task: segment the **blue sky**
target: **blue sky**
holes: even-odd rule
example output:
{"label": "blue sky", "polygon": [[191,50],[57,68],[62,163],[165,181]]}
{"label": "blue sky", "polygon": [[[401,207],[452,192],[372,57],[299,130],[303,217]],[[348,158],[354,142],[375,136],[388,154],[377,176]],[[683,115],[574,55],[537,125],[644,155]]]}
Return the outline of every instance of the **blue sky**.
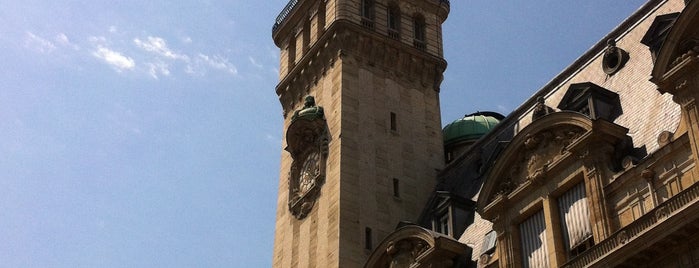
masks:
{"label": "blue sky", "polygon": [[[201,0],[197,1],[92,1],[0,0],[0,155],[0,267],[270,267],[282,132],[282,113],[274,90],[278,77],[278,50],[271,40],[271,25],[286,1]],[[452,1],[451,14],[444,26],[445,54],[449,64],[441,90],[443,124],[475,111],[491,110],[507,114],[645,2],[640,0],[612,1]]]}

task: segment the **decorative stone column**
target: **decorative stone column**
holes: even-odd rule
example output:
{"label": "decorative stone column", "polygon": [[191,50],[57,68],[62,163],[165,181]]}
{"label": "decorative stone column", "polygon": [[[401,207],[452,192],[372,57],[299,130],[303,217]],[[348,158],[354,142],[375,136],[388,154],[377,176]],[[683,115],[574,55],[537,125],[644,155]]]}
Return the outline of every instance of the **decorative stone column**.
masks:
{"label": "decorative stone column", "polygon": [[613,145],[600,141],[589,141],[583,150],[578,153],[584,166],[585,174],[584,173],[586,191],[589,195],[590,205],[590,218],[594,241],[601,241],[609,237],[615,229],[613,225],[604,190],[604,188],[611,173],[609,169],[614,151]]}
{"label": "decorative stone column", "polygon": [[497,235],[497,246],[499,267],[509,267],[518,268],[522,266],[519,256],[518,258],[520,249],[517,226],[510,224],[508,219],[502,219],[494,222],[493,229]]}

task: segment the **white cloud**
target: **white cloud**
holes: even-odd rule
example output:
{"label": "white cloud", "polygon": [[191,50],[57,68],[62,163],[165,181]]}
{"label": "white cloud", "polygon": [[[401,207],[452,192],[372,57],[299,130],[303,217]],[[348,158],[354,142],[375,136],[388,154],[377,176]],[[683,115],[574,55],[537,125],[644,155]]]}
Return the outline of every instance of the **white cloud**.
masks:
{"label": "white cloud", "polygon": [[62,46],[71,48],[75,50],[79,50],[80,48],[79,46],[71,42],[67,35],[63,33],[59,33],[55,38],[55,40],[58,44]]}
{"label": "white cloud", "polygon": [[192,43],[194,41],[190,38],[192,37],[186,36],[182,38],[182,42],[188,44]]}
{"label": "white cloud", "polygon": [[35,50],[42,53],[49,53],[55,50],[56,46],[50,41],[34,34],[30,32],[26,32],[25,43],[25,47],[31,49]]}
{"label": "white cloud", "polygon": [[263,67],[263,65],[259,63],[251,56],[248,57],[248,58],[251,64],[257,68],[260,69],[264,68]]}
{"label": "white cloud", "polygon": [[215,54],[212,58],[206,55],[200,53],[199,55],[199,59],[203,60],[206,64],[215,69],[223,70],[227,71],[233,75],[237,75],[238,73],[237,68],[226,59],[220,56],[216,55]]}
{"label": "white cloud", "polygon": [[106,38],[103,36],[90,36],[88,39],[88,41],[94,44],[106,44],[107,42]]}
{"label": "white cloud", "polygon": [[116,33],[118,30],[116,26],[110,26],[108,31],[111,33]]}
{"label": "white cloud", "polygon": [[155,63],[147,63],[148,71],[149,75],[155,79],[159,79],[159,75],[168,76],[170,75],[170,72],[168,64],[162,62],[159,62]]}
{"label": "white cloud", "polygon": [[158,37],[147,36],[147,40],[134,39],[134,43],[140,48],[146,51],[151,52],[163,57],[173,59],[177,59],[187,61],[189,60],[189,57],[186,55],[173,52],[167,45],[166,41],[162,38]]}
{"label": "white cloud", "polygon": [[118,71],[129,70],[134,69],[135,65],[135,61],[131,58],[127,56],[125,56],[118,52],[110,49],[106,47],[99,45],[95,51],[93,51],[92,55],[104,61],[113,67]]}

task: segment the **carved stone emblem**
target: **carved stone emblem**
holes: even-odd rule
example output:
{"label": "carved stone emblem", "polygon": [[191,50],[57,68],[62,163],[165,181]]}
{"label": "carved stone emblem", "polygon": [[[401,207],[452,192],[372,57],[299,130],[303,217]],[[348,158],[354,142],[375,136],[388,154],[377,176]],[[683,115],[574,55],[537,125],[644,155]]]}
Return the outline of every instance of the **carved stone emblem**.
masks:
{"label": "carved stone emblem", "polygon": [[311,211],[320,192],[320,188],[325,180],[325,165],[328,149],[328,139],[326,122],[324,117],[323,108],[316,105],[315,100],[312,96],[307,96],[305,100],[305,104],[303,108],[294,112],[290,125],[287,131],[286,138],[288,147],[286,149],[291,155],[293,160],[289,174],[289,211],[298,219],[302,219]]}
{"label": "carved stone emblem", "polygon": [[618,233],[616,237],[618,245],[622,245],[627,243],[629,239],[627,232],[624,230],[622,230],[622,231]]}
{"label": "carved stone emblem", "polygon": [[415,264],[418,257],[428,249],[428,245],[425,241],[418,239],[404,239],[396,242],[391,242],[386,250],[389,256],[391,256],[390,268],[398,268],[411,267],[411,265]]}
{"label": "carved stone emblem", "polygon": [[540,95],[537,99],[537,103],[533,111],[532,118],[532,120],[536,120],[546,115],[554,112],[553,108],[552,108],[548,106],[544,103],[544,98]]}
{"label": "carved stone emblem", "polygon": [[[545,178],[550,165],[560,159],[566,151],[568,146],[576,139],[581,136],[583,132],[582,128],[572,127],[564,127],[566,128],[551,129],[528,135],[525,140],[521,152],[521,156],[520,160],[514,163],[523,163],[524,167],[516,166],[512,169],[511,178],[520,178],[537,182],[542,182]],[[521,184],[524,181],[518,181],[515,185]]]}

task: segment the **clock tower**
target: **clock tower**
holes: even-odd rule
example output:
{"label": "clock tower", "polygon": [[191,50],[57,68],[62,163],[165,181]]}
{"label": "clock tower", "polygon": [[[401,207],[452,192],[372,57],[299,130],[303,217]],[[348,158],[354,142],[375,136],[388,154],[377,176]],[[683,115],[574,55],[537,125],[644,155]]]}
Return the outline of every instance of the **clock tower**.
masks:
{"label": "clock tower", "polygon": [[280,81],[275,90],[283,108],[284,119],[279,192],[277,204],[273,267],[362,267],[374,246],[395,229],[399,221],[415,221],[435,185],[436,172],[444,166],[439,103],[439,91],[446,62],[443,58],[441,26],[449,12],[449,0],[291,0],[276,19],[272,32],[274,42],[280,49]]}

